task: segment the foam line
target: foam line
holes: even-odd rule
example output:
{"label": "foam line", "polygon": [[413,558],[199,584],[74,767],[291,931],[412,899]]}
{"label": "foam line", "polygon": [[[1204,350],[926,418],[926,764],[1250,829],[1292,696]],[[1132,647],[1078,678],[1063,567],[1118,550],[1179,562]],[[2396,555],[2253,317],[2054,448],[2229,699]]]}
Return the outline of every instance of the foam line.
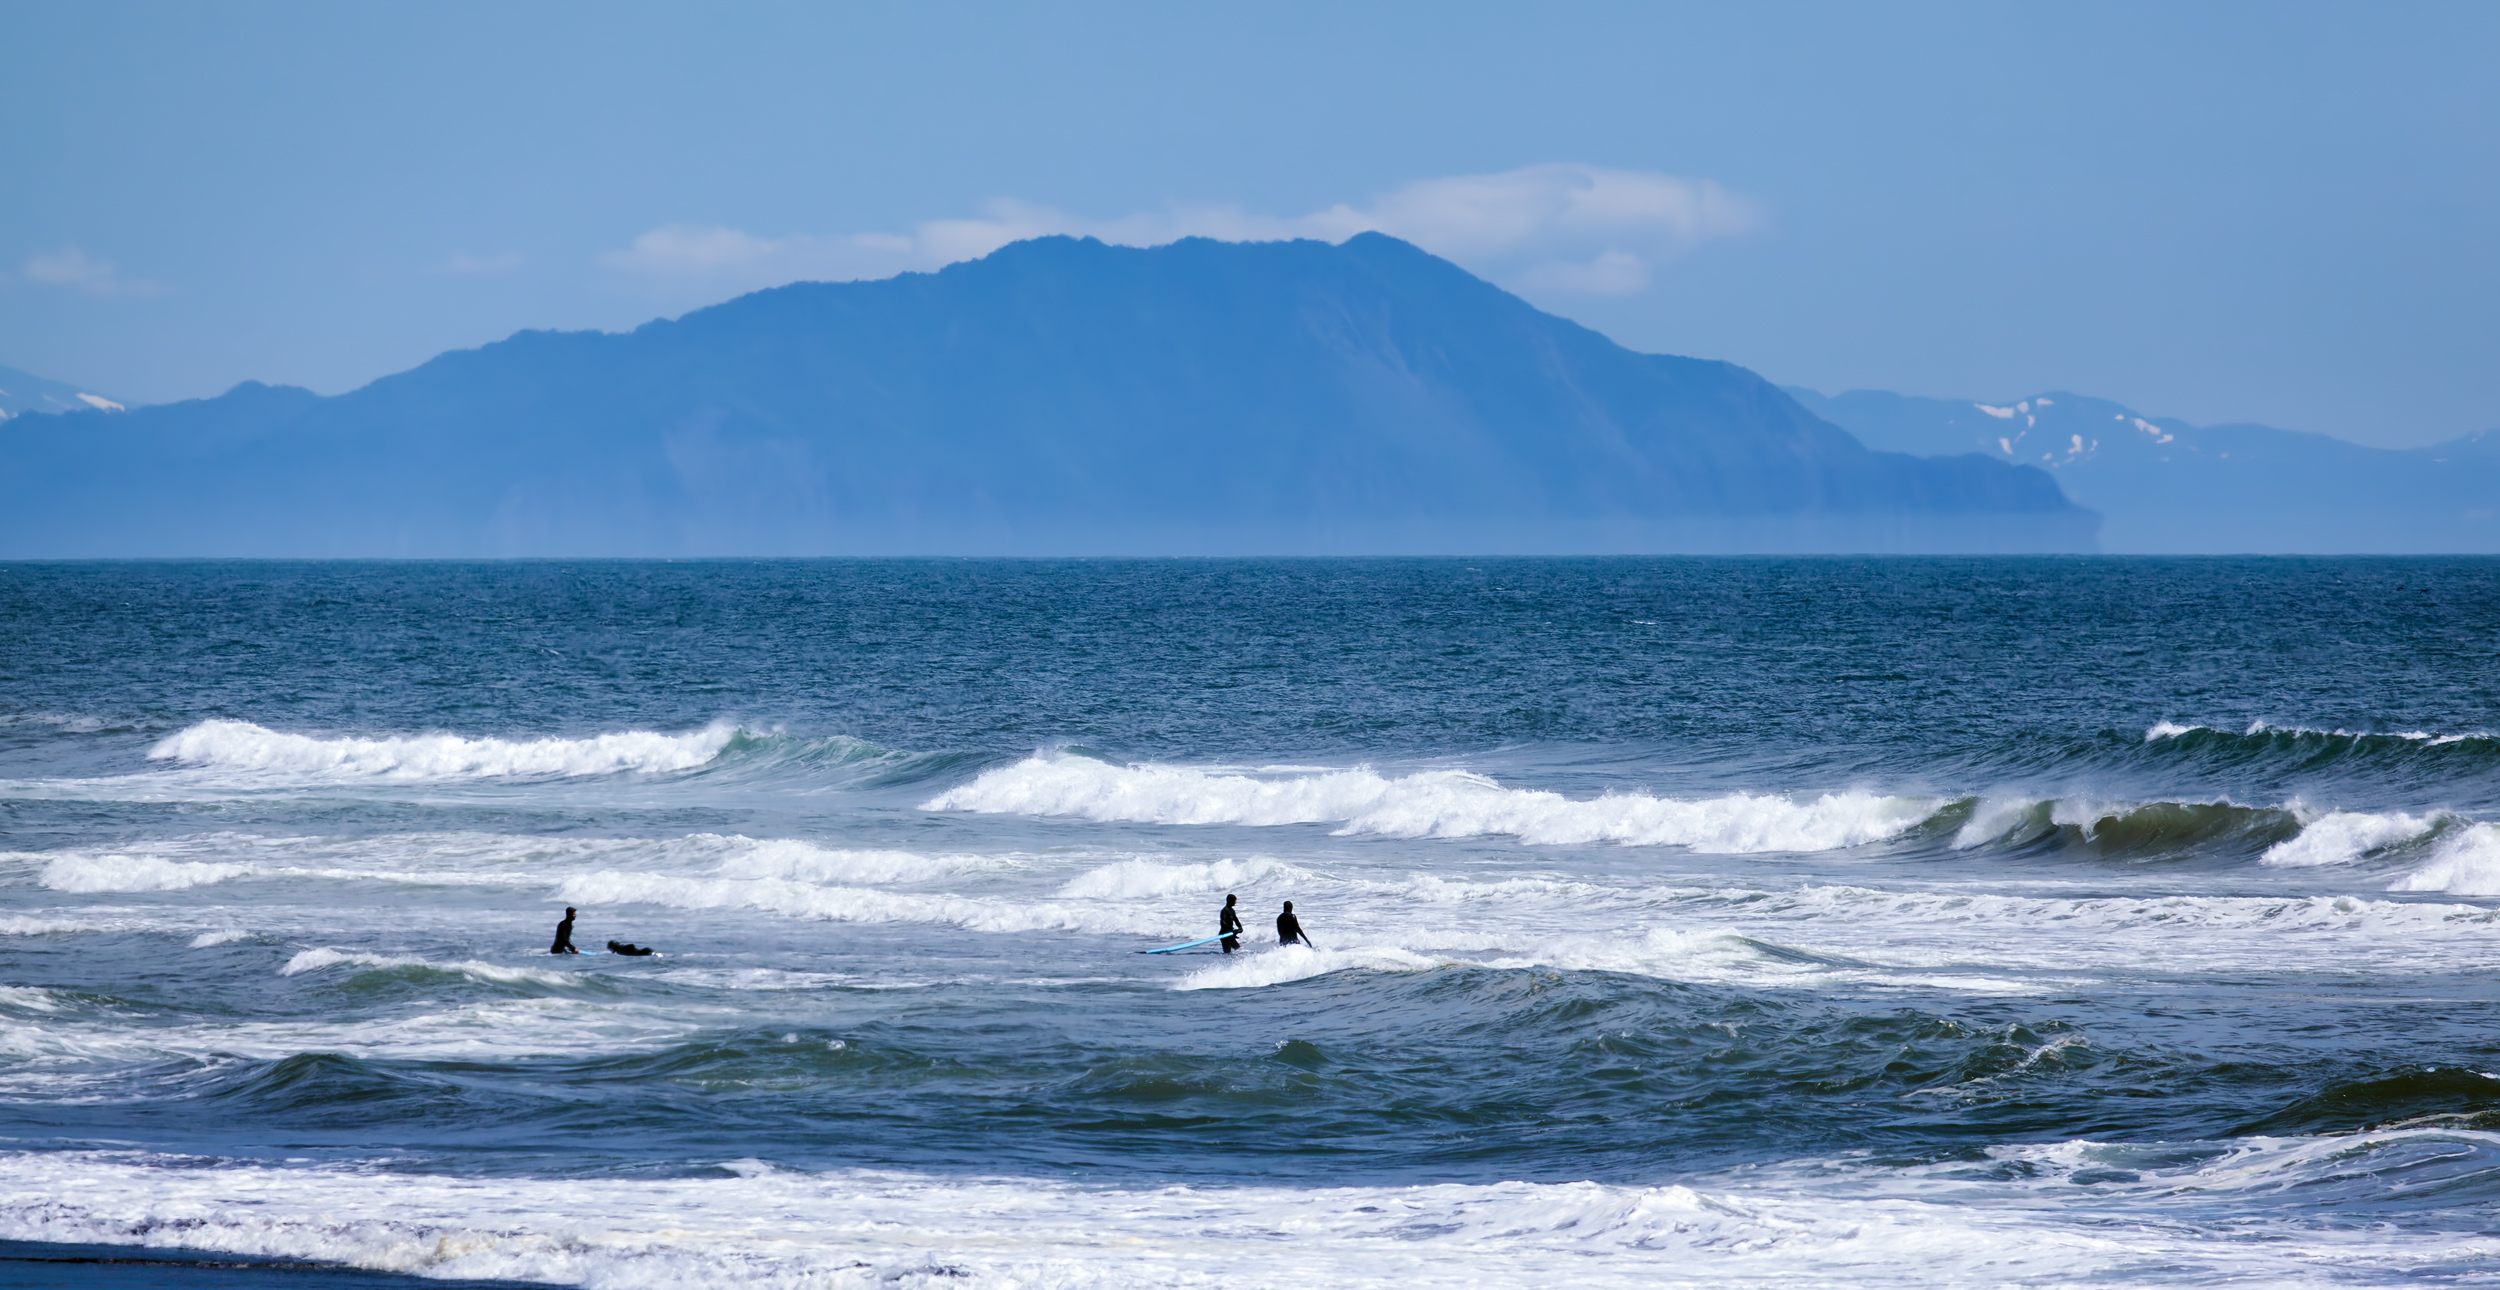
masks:
{"label": "foam line", "polygon": [[549,986],[577,986],[589,983],[591,978],[581,974],[534,968],[517,968],[471,960],[442,964],[418,958],[342,950],[332,947],[318,947],[297,952],[277,973],[282,978],[346,965],[361,970],[416,969],[458,975],[484,982]]}
{"label": "foam line", "polygon": [[[2431,1266],[2458,1258],[2456,1232],[2250,1215],[2250,1205],[2367,1168],[2419,1187],[2456,1168],[2488,1169],[2500,1139],[2471,1131],[2401,1130],[2309,1140],[2257,1139],[2223,1146],[2078,1143],[1989,1148],[1986,1160],[1904,1168],[1853,1159],[1813,1161],[1652,1186],[1583,1182],[1291,1187],[1090,1186],[1047,1178],[951,1178],[899,1173],[805,1173],[734,1160],[707,1178],[451,1176],[370,1165],[282,1166],[77,1150],[0,1156],[0,1237],[167,1247],[347,1264],[378,1271],[630,1290],[691,1285],[944,1285],[973,1290],[1219,1285],[1226,1266],[1256,1268],[1260,1284],[1427,1290],[1488,1285],[1655,1287],[1665,1265],[1678,1285],[1713,1288],[1776,1284],[1910,1287],[2139,1282],[2148,1267],[2197,1284],[2322,1284],[2347,1280],[2355,1268]],[[2088,1169],[2099,1204],[2076,1210],[2067,1199]]]}
{"label": "foam line", "polygon": [[1693,801],[1629,793],[1577,801],[1552,792],[1504,788],[1486,777],[1462,771],[1429,771],[1390,779],[1365,768],[1272,778],[1167,765],[1115,766],[1074,754],[1047,753],[989,771],[926,802],[923,809],[1072,816],[1097,820],[1183,825],[1341,823],[1338,834],[1452,838],[1507,834],[1532,844],[1672,845],[1715,854],[1828,851],[1886,840],[1918,826],[1943,804],[1932,798],[1888,797],[1856,792],[1827,794],[1808,801],[1741,793]]}
{"label": "foam line", "polygon": [[2451,832],[2436,846],[2429,860],[2391,885],[2389,890],[2439,892],[2463,895],[2500,895],[2500,824],[2482,823]]}
{"label": "foam line", "polygon": [[2400,813],[2376,814],[2336,811],[2305,822],[2298,836],[2269,848],[2260,858],[2263,865],[2305,867],[2349,863],[2386,849],[2421,840],[2450,817],[2409,815]]}
{"label": "foam line", "polygon": [[310,736],[275,732],[249,722],[214,720],[196,724],[155,744],[147,756],[195,766],[284,776],[412,781],[452,781],[515,777],[583,777],[629,772],[664,773],[691,770],[712,761],[738,732],[724,722],[687,734],[630,731],[577,739],[546,738],[520,741],[439,734],[371,738]]}

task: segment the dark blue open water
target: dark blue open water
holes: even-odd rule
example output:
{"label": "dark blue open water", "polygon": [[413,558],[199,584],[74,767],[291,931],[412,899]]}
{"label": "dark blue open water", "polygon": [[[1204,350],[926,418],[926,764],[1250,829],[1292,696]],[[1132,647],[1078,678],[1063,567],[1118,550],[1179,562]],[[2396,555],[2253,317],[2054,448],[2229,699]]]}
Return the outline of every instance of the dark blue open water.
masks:
{"label": "dark blue open water", "polygon": [[[2043,559],[0,565],[0,1238],[171,1247],[598,1286],[765,1285],[2368,1284],[2500,1279],[2500,561]],[[1229,891],[1254,928],[1242,954],[1135,952],[1209,932]],[[1278,948],[1267,929],[1288,899],[1319,948]],[[585,956],[545,953],[567,903]],[[659,947],[652,959],[595,953],[610,938]]]}

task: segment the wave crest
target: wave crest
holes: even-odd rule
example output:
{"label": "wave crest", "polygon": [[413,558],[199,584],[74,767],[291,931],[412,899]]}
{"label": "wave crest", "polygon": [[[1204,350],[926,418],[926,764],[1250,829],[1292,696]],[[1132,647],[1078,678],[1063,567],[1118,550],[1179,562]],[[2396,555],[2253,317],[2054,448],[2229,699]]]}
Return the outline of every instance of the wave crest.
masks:
{"label": "wave crest", "polygon": [[324,738],[276,732],[246,721],[214,720],[196,724],[157,743],[147,754],[151,760],[174,761],[202,767],[286,775],[414,781],[445,781],[502,778],[564,778],[628,773],[667,773],[691,770],[713,761],[740,731],[724,722],[687,734],[629,731],[576,739],[510,740],[439,734],[409,736]]}
{"label": "wave crest", "polygon": [[2500,824],[2480,823],[2448,833],[2425,863],[2390,886],[2389,890],[2439,892],[2461,895],[2500,895]]}
{"label": "wave crest", "polygon": [[2144,743],[2176,741],[2193,744],[2254,744],[2312,748],[2343,747],[2439,748],[2460,745],[2478,745],[2485,749],[2500,749],[2500,735],[2482,731],[2444,734],[2421,730],[2401,731],[2357,731],[2340,728],[2329,730],[2297,726],[2277,726],[2259,719],[2237,734],[2200,724],[2181,724],[2164,719],[2145,730]]}
{"label": "wave crest", "polygon": [[1692,801],[1627,793],[1577,801],[1548,791],[1505,788],[1487,777],[1463,771],[1429,771],[1393,778],[1362,768],[1274,778],[1169,765],[1116,766],[1071,753],[1052,753],[996,768],[925,803],[923,809],[1067,816],[1136,823],[1274,825],[1339,822],[1337,834],[1451,838],[1509,834],[1527,843],[1680,846],[1711,854],[1827,851],[1885,841],[1919,826],[1943,805],[1935,799],[1844,792],[1801,801],[1774,795],[1734,794]]}

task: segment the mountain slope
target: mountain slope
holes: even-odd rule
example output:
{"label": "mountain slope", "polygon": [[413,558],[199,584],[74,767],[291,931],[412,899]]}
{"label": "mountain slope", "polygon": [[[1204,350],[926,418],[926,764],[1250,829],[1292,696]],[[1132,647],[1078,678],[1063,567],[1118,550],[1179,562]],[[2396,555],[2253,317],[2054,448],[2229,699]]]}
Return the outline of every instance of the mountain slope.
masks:
{"label": "mountain slope", "polygon": [[1998,405],[1858,390],[1831,397],[1792,387],[1786,390],[1819,416],[1848,429],[1875,448],[1920,454],[1984,452],[2002,461],[2023,461],[2052,471],[2072,498],[2104,515],[2103,547],[2115,553],[2452,553],[2500,551],[2500,433],[2484,432],[2424,449],[2388,450],[2250,423],[2201,427],[2171,418],[2147,418],[2120,404],[2059,391]]}
{"label": "mountain slope", "polygon": [[103,416],[34,417],[0,428],[0,553],[12,555],[309,555],[1116,554],[1718,550],[2089,550],[2094,521],[2040,472],[1973,457],[1936,462],[1870,451],[1753,374],[1723,363],[1634,354],[1392,238],[1365,234],[1344,244],[1183,242],[1143,251],[1057,237],[1016,244],[978,261],[877,282],[789,285],[623,334],[533,332],[439,358],[335,399],[247,384],[220,398]]}
{"label": "mountain slope", "polygon": [[10,367],[0,366],[0,422],[30,412],[55,412],[92,410],[125,411],[122,404],[76,386],[50,380]]}

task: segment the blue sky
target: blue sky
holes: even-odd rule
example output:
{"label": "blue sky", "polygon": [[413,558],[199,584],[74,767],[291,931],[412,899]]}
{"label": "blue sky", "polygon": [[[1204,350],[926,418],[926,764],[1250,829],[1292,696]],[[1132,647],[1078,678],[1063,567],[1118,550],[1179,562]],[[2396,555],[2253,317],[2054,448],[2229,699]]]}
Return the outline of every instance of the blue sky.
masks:
{"label": "blue sky", "polygon": [[1784,383],[2006,400],[2061,387],[2200,422],[2255,420],[2395,446],[2500,426],[2500,92],[2500,4],[1628,5],[423,5],[83,3],[0,7],[0,121],[0,362],[142,402],[205,395],[250,377],[334,392],[524,327],[622,328],[780,281],[924,269],[1028,232],[1075,231],[1146,243],[1179,234],[1330,237],[1386,228],[1639,349],[1731,359]]}

